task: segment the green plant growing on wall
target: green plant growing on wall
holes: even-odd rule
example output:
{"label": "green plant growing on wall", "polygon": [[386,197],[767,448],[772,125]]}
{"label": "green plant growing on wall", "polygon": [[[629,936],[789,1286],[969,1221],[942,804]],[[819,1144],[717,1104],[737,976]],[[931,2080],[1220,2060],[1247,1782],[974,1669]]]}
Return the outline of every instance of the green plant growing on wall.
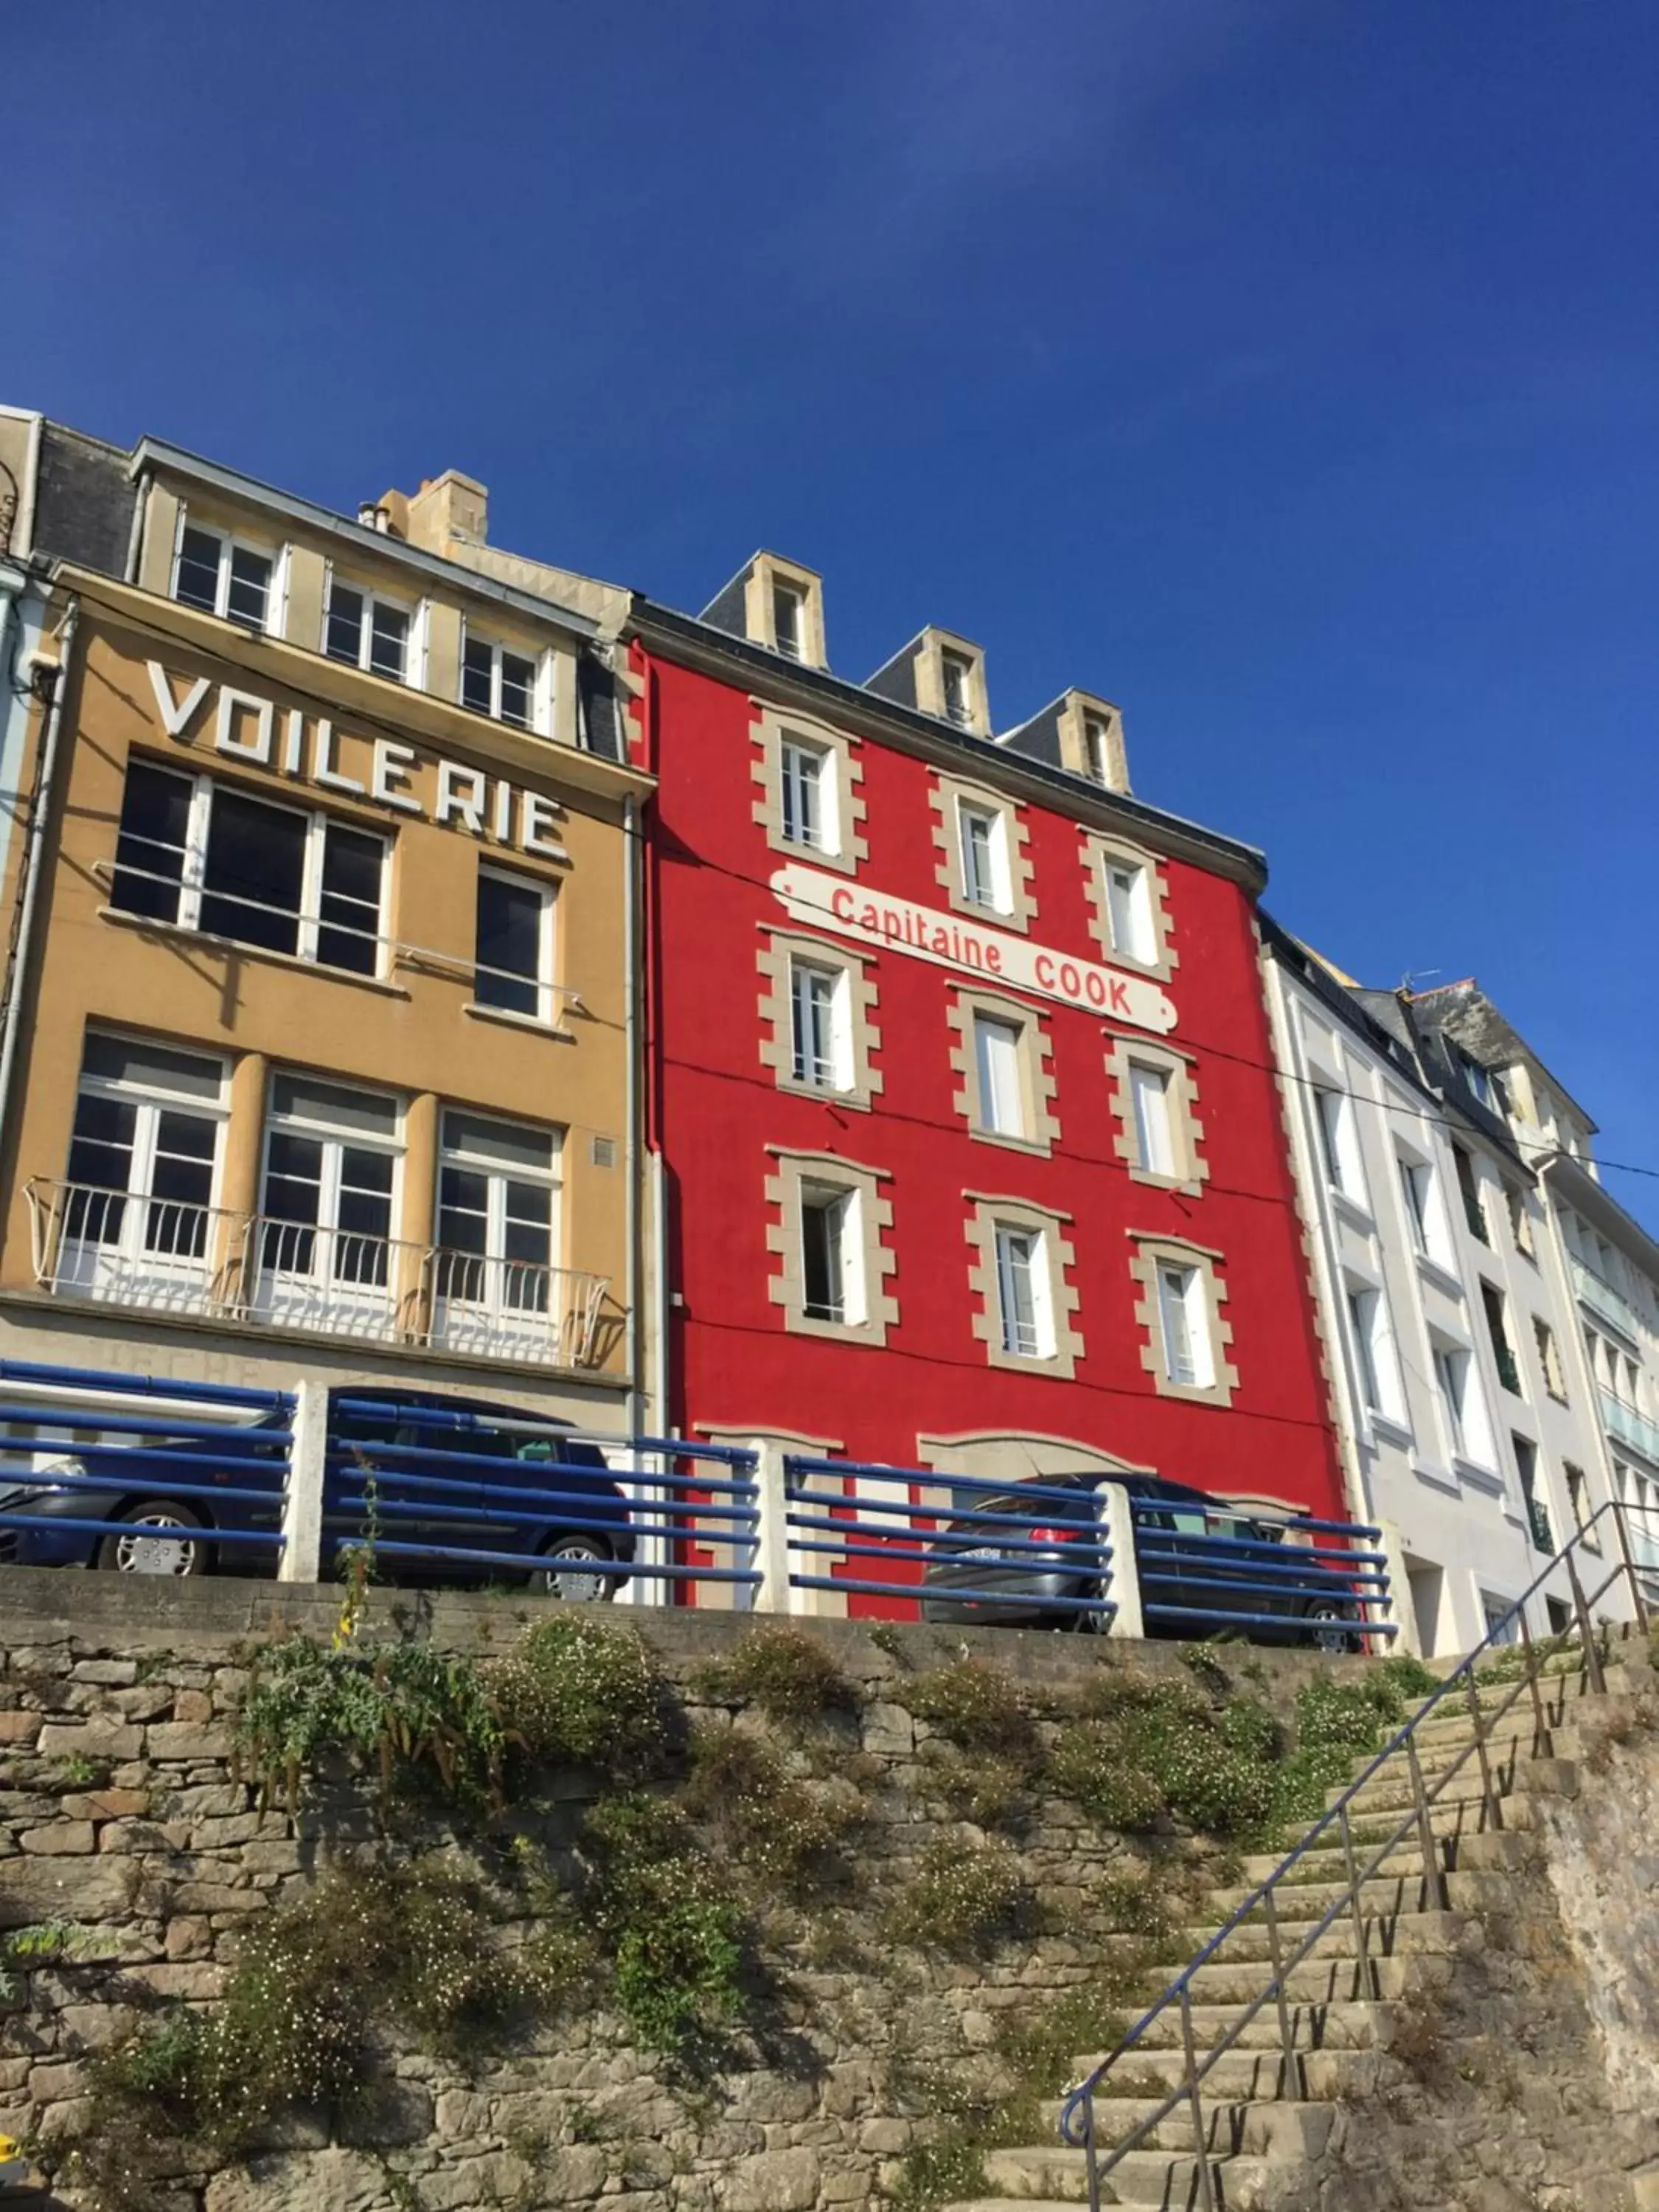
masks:
{"label": "green plant growing on wall", "polygon": [[728,1653],[700,1669],[695,1686],[709,1702],[756,1707],[780,1729],[799,1734],[823,1723],[830,1715],[854,1711],[858,1703],[856,1692],[831,1653],[820,1642],[798,1629],[779,1626],[750,1629]]}
{"label": "green plant growing on wall", "polygon": [[0,1937],[0,1999],[9,2000],[17,1993],[21,1974],[71,1958],[83,1932],[79,1923],[56,1918],[10,1929]]}
{"label": "green plant growing on wall", "polygon": [[744,2009],[744,1929],[741,1913],[701,1850],[680,1808],[661,1796],[635,1791],[602,1800],[588,1813],[583,1838],[593,1870],[589,1906],[614,1958],[617,1997],[643,2045],[696,2067],[710,2060]]}
{"label": "green plant growing on wall", "polygon": [[630,1781],[658,1771],[670,1749],[674,1706],[666,1679],[642,1638],[632,1628],[614,1626],[574,1612],[550,1615],[526,1630],[514,1650],[487,1670],[487,1690],[497,1722],[507,1742],[528,1760],[543,1765],[586,1767],[617,1781]]}
{"label": "green plant growing on wall", "polygon": [[1030,1895],[1018,1856],[1000,1842],[977,1844],[960,1838],[943,1838],[927,1845],[884,1917],[884,1929],[890,1940],[917,1948],[960,1955],[982,1954],[1016,1929],[1029,1909]]}
{"label": "green plant growing on wall", "polygon": [[916,1676],[902,1686],[902,1701],[908,1711],[963,1751],[994,1754],[1028,1763],[1036,1755],[1036,1720],[1017,1685],[1002,1668],[983,1660],[968,1656]]}
{"label": "green plant growing on wall", "polygon": [[823,1894],[845,1887],[851,1876],[844,1846],[864,1817],[860,1800],[850,1785],[808,1782],[791,1775],[775,1747],[746,1729],[704,1729],[693,1735],[690,1772],[677,1799],[717,1857],[729,1856],[751,1870],[762,1883],[793,1899]]}

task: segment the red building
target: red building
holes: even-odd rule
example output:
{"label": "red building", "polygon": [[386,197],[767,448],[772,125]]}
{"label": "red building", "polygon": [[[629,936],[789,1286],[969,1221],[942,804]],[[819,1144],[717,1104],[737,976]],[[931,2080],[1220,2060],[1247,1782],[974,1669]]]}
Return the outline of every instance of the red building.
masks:
{"label": "red building", "polygon": [[660,779],[647,865],[647,1137],[665,1192],[668,1403],[684,1434],[771,1435],[860,1460],[997,1475],[1130,1463],[1224,1494],[1340,1516],[1344,1504],[1261,988],[1253,907],[1265,873],[1257,852],[1139,803],[1127,793],[1120,719],[1109,703],[1073,692],[1003,739],[991,737],[981,655],[965,641],[928,630],[862,686],[827,673],[817,578],[762,554],[698,620],[635,603],[635,759]]}

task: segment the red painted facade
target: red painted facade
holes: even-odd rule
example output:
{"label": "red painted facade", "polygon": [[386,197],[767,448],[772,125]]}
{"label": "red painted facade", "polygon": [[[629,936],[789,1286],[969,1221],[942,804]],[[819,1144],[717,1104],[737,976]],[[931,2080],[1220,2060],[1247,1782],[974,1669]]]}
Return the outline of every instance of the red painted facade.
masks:
{"label": "red painted facade", "polygon": [[[1344,1512],[1264,1010],[1249,891],[1220,875],[1160,853],[1143,827],[1132,832],[1160,861],[1177,968],[1163,987],[1178,1011],[1168,1042],[1194,1056],[1208,1179],[1195,1198],[1138,1183],[1115,1153],[1108,1030],[1098,1014],[1030,997],[1050,1036],[1060,1139],[1048,1158],[976,1140],[957,1108],[946,1016],[952,971],[890,949],[874,961],[882,1088],[868,1111],[784,1092],[761,1057],[763,985],[756,966],[765,924],[791,926],[769,881],[785,861],[755,820],[755,708],[750,691],[634,647],[634,667],[643,680],[635,755],[659,777],[648,868],[650,1141],[664,1158],[669,1196],[672,1412],[684,1433],[767,1427],[834,1441],[852,1458],[915,1466],[919,1436],[1011,1429],[1091,1446],[1218,1493],[1274,1498],[1323,1516]],[[898,1320],[881,1349],[789,1333],[769,1293],[769,1145],[835,1153],[887,1172]],[[993,1366],[972,1327],[967,1191],[1021,1198],[1070,1214],[1082,1356],[1073,1380]],[[1226,1409],[1160,1396],[1143,1360],[1130,1231],[1177,1234],[1217,1253],[1239,1382]],[[859,746],[868,853],[851,884],[941,909],[928,762],[868,737]],[[1090,929],[1079,819],[1059,795],[1047,806],[1020,796],[1037,904],[1030,939],[1097,964],[1105,957]],[[978,756],[962,772],[988,777]]]}

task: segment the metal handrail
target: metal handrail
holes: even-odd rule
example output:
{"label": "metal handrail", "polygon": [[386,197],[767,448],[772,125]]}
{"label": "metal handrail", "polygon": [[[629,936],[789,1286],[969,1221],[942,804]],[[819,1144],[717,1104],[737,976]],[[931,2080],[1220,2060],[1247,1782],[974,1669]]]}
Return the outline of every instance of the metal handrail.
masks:
{"label": "metal handrail", "polygon": [[[1526,1605],[1555,1571],[1565,1566],[1569,1578],[1587,1678],[1595,1694],[1605,1693],[1605,1676],[1590,1608],[1621,1576],[1627,1577],[1638,1624],[1645,1632],[1650,1613],[1634,1566],[1626,1512],[1659,1510],[1609,1499],[1541,1570],[1521,1596],[1310,1827],[1269,1876],[1246,1898],[1117,2045],[1064,2100],[1060,2124],[1061,2139],[1086,2153],[1090,2207],[1100,2212],[1103,2184],[1119,2162],[1184,2104],[1191,2111],[1200,2202],[1204,2212],[1217,2212],[1221,2203],[1203,2121],[1202,2082],[1267,2004],[1279,2008],[1284,2083],[1301,2079],[1286,1998],[1289,1978],[1340,1918],[1352,1917],[1358,1948],[1357,1969],[1368,1991],[1372,1983],[1363,1890],[1413,1828],[1418,1832],[1426,1888],[1436,1909],[1446,1910],[1448,1892],[1432,1828],[1431,1807],[1472,1756],[1482,1769],[1482,1808],[1493,1826],[1501,1825],[1500,1796],[1494,1788],[1488,1747],[1492,1732],[1524,1694],[1532,1698],[1534,1750],[1550,1734]],[[1101,2083],[1172,2005],[1180,2010],[1182,2080],[1129,2133],[1106,2148],[1096,2142],[1095,2108]],[[1192,2021],[1194,1977],[1256,1912],[1265,1909],[1269,1931],[1269,1974],[1260,1992],[1202,2057],[1198,2054]],[[1322,1839],[1341,1841],[1346,1874],[1342,1893],[1288,1956],[1281,1947],[1276,1893],[1286,1877]],[[1358,1794],[1403,1751],[1411,1783],[1411,1808],[1362,1868],[1356,1864],[1351,1814]],[[1445,1701],[1461,1692],[1474,1721],[1474,1738],[1430,1784],[1423,1776],[1417,1732],[1426,1719],[1444,1717]],[[1517,1621],[1525,1656],[1523,1670],[1510,1692],[1484,1720],[1474,1669],[1485,1656],[1510,1641],[1506,1632]],[[1587,1595],[1574,1558],[1602,1517],[1611,1514],[1620,1538],[1620,1563]]]}

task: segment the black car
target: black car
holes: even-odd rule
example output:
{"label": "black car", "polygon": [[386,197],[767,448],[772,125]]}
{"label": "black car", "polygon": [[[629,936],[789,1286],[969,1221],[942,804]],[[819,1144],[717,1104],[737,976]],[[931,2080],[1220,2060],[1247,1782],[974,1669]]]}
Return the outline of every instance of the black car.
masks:
{"label": "black car", "polygon": [[[393,1546],[504,1553],[523,1559],[526,1579],[567,1600],[610,1600],[627,1577],[593,1567],[633,1561],[635,1542],[627,1500],[593,1443],[558,1442],[558,1474],[547,1470],[556,1443],[544,1436],[529,1439],[491,1422],[525,1422],[523,1408],[434,1393],[351,1385],[330,1393],[330,1448],[343,1455],[325,1478],[322,1571],[329,1574],[341,1546],[362,1540],[365,1510],[348,1504],[371,1468],[378,1488],[381,1570],[394,1582],[457,1584],[511,1576],[512,1567],[399,1553]],[[28,1526],[0,1528],[0,1561],[182,1577],[210,1572],[271,1573],[275,1547],[212,1540],[216,1529],[228,1536],[279,1528],[286,1444],[262,1440],[261,1431],[285,1429],[288,1416],[276,1411],[250,1425],[227,1425],[222,1436],[134,1445],[132,1474],[101,1455],[90,1469],[70,1453],[24,1482],[0,1487],[0,1511],[28,1517]],[[216,1460],[270,1460],[270,1489],[245,1466],[228,1472]],[[100,1535],[67,1524],[91,1520],[125,1522],[124,1531]],[[444,1455],[453,1451],[500,1462],[499,1468],[459,1465]],[[434,1412],[470,1419],[465,1428],[433,1425],[420,1416]],[[543,1490],[564,1495],[544,1514],[531,1500]],[[52,1481],[57,1473],[97,1475],[97,1485]],[[197,1490],[217,1487],[264,1495],[201,1498]],[[502,1517],[462,1520],[459,1510],[489,1516],[493,1505]],[[524,1492],[526,1504],[485,1492]]]}
{"label": "black car", "polygon": [[[1251,1642],[1306,1642],[1329,1650],[1358,1650],[1364,1616],[1349,1580],[1286,1539],[1284,1525],[1247,1514],[1206,1493],[1159,1478],[1133,1475],[1117,1479],[1133,1504],[1143,1614],[1147,1633],[1198,1638],[1233,1621]],[[999,1495],[969,1493],[955,1518],[927,1540],[929,1556],[923,1572],[922,1615],[930,1621],[1104,1629],[1099,1562],[1085,1555],[1104,1537],[1101,1475],[1038,1476],[1035,1497],[1017,1484]],[[1213,1539],[1278,1548],[1279,1558],[1261,1550],[1217,1551]],[[1006,1522],[988,1522],[973,1516],[1011,1516]],[[1267,1623],[1240,1617],[1273,1615]]]}

